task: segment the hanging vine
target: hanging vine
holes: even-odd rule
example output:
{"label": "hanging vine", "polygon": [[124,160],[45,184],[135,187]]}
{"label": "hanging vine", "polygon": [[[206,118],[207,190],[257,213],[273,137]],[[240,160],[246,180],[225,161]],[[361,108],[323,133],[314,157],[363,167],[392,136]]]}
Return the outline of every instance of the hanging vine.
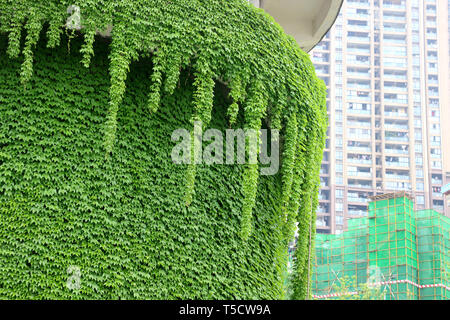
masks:
{"label": "hanging vine", "polygon": [[233,77],[230,83],[230,96],[233,100],[232,104],[229,106],[227,114],[229,118],[230,127],[231,126],[233,126],[236,122],[239,111],[239,103],[242,103],[245,98],[245,93],[242,81],[239,76],[235,76],[237,77]]}
{"label": "hanging vine", "polygon": [[196,89],[193,100],[194,106],[194,110],[191,122],[194,127],[191,134],[191,161],[188,167],[186,177],[186,184],[185,203],[188,207],[193,200],[195,180],[196,170],[196,164],[200,162],[202,155],[197,142],[202,139],[197,130],[195,123],[200,122],[202,130],[208,126],[211,119],[211,114],[213,105],[214,93],[214,87],[215,83],[212,77],[212,73],[209,69],[202,55],[197,62],[196,67],[197,72],[195,74],[194,86]]}
{"label": "hanging vine", "polygon": [[[119,33],[120,35],[113,38],[110,60],[110,74],[111,80],[109,109],[105,126],[105,149],[107,159],[113,150],[114,142],[116,137],[117,125],[117,115],[119,107],[126,89],[126,85],[125,83],[129,70],[129,66],[131,62],[131,52],[127,49],[127,45],[125,35]],[[125,27],[122,25],[119,25],[115,28],[119,30]]]}
{"label": "hanging vine", "polygon": [[153,113],[157,111],[159,107],[161,94],[161,88],[163,80],[163,74],[165,59],[165,48],[160,46],[154,55],[153,64],[154,64],[152,76],[151,75],[152,84],[150,89],[150,93],[148,101],[148,105],[149,111]]}
{"label": "hanging vine", "polygon": [[30,10],[30,14],[28,18],[28,23],[26,24],[26,28],[27,34],[23,51],[24,59],[20,75],[22,84],[26,84],[32,76],[33,70],[33,49],[37,43],[39,39],[39,35],[42,28],[42,19],[39,12],[33,11],[35,10]]}

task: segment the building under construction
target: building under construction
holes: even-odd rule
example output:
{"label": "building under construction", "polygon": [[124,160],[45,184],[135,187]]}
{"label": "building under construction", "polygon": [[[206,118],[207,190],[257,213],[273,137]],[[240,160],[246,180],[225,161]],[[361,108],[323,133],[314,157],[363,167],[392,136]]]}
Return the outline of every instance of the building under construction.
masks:
{"label": "building under construction", "polygon": [[[363,291],[377,291],[376,299],[395,300],[450,300],[450,219],[432,210],[414,211],[413,202],[409,194],[402,192],[371,197],[368,216],[349,220],[348,229],[339,235],[316,234],[316,258],[312,282],[313,298],[318,299],[337,299],[346,297],[359,297]],[[341,285],[343,281],[351,284],[346,286]]]}

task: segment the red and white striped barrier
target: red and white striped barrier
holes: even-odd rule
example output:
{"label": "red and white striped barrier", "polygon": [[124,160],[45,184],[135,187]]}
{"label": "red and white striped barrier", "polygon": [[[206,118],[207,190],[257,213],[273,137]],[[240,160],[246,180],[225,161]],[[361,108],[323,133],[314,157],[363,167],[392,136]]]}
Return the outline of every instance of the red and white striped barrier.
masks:
{"label": "red and white striped barrier", "polygon": [[333,297],[337,297],[345,295],[351,295],[358,294],[357,290],[352,292],[340,293],[336,293],[325,295],[313,295],[313,298],[318,299],[328,298]]}
{"label": "red and white striped barrier", "polygon": [[[445,289],[450,291],[450,287],[447,286],[443,284],[438,284],[420,285],[409,280],[394,280],[390,281],[378,282],[370,285],[370,286],[385,285],[393,284],[406,283],[410,284],[420,289],[424,288],[441,287]],[[354,295],[359,293],[356,291],[350,291],[352,292],[340,293],[336,293],[324,295],[313,295],[313,298],[317,299],[321,299],[333,297],[337,297],[345,295]]]}

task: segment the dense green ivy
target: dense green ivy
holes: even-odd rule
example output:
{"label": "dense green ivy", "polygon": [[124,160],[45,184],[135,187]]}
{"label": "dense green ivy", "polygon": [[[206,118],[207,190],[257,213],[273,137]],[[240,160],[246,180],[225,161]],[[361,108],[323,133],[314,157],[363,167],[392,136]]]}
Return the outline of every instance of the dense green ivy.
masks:
{"label": "dense green ivy", "polygon": [[[76,296],[83,298],[283,298],[281,275],[285,264],[285,249],[299,223],[299,238],[293,280],[295,298],[306,298],[308,253],[312,246],[320,167],[326,129],[325,86],[316,76],[311,61],[268,15],[243,0],[160,0],[108,1],[88,0],[72,1],[0,0],[0,33],[4,35],[0,49],[0,246],[0,297],[56,298],[75,296],[64,287],[67,265],[80,266],[85,284]],[[259,165],[237,166],[173,165],[170,158],[170,131],[191,126],[199,119],[205,127],[213,126],[223,129],[232,126],[259,129],[263,126],[281,130],[280,142],[284,145],[281,175],[259,178]],[[64,28],[69,4],[80,6],[82,34]],[[112,25],[111,42],[95,35]]]}

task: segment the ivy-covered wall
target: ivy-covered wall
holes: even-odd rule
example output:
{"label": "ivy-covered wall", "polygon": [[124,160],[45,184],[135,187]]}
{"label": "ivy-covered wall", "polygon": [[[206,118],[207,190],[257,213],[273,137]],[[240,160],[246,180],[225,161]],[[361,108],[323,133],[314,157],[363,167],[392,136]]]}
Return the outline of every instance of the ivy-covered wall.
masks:
{"label": "ivy-covered wall", "polygon": [[[307,297],[308,255],[312,247],[320,167],[326,128],[325,90],[309,59],[269,16],[242,0],[212,0],[64,1],[0,0],[0,298],[100,298],[104,299],[237,298],[241,299],[282,298],[287,245],[298,222],[299,234],[293,281],[293,297],[299,299]],[[230,127],[259,129],[265,127],[281,130],[282,166],[279,175],[260,177],[258,165],[174,165],[169,157],[174,144],[170,138],[172,130],[191,127],[199,119],[206,126],[223,130]],[[66,8],[73,3],[81,8],[81,34],[62,28],[67,18]],[[67,287],[70,267],[79,268],[82,286],[77,291]],[[114,26],[111,39],[96,37],[96,32]]]}

